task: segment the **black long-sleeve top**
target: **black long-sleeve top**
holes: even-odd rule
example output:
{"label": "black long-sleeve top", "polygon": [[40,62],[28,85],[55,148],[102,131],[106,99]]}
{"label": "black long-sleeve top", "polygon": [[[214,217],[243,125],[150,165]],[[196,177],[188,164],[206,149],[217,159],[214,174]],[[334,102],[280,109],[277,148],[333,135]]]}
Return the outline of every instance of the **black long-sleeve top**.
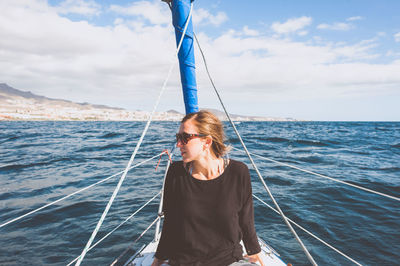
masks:
{"label": "black long-sleeve top", "polygon": [[161,236],[155,257],[164,260],[168,259],[175,265],[202,265],[225,266],[242,258],[242,249],[239,243],[242,239],[248,255],[259,253],[260,248],[254,226],[254,217],[251,182],[248,168],[245,164],[231,159],[224,172],[217,178],[209,180],[199,180],[192,177],[184,167],[182,161],[172,163],[166,177],[164,192],[163,210],[165,217]]}

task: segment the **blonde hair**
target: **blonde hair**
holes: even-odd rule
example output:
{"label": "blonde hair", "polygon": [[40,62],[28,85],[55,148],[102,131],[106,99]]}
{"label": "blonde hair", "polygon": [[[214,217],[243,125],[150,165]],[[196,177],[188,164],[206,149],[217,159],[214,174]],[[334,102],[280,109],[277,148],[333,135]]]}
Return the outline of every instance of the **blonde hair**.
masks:
{"label": "blonde hair", "polygon": [[199,134],[211,135],[212,139],[212,144],[211,149],[214,154],[217,158],[221,157],[229,151],[229,147],[224,144],[225,136],[222,122],[211,112],[205,110],[201,110],[201,111],[193,113],[188,114],[183,118],[181,122],[182,124],[188,120],[192,120],[197,128]]}

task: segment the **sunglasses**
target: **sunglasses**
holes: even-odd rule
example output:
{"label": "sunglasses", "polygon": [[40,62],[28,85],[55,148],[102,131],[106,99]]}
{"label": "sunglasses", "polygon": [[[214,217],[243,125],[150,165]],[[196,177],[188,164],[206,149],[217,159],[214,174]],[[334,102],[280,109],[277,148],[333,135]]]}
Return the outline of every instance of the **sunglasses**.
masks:
{"label": "sunglasses", "polygon": [[204,137],[208,135],[202,134],[189,134],[184,132],[182,133],[177,133],[176,136],[176,141],[179,142],[179,141],[183,144],[185,145],[186,144],[192,139],[196,137]]}

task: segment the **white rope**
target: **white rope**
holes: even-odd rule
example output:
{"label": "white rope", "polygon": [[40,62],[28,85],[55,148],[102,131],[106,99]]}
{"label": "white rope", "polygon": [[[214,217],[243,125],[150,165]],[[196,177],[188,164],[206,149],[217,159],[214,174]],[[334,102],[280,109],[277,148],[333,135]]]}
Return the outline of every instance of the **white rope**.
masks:
{"label": "white rope", "polygon": [[[98,241],[87,250],[89,251],[96,246],[110,235],[133,217],[145,207],[151,202],[158,196],[160,195],[161,191],[160,191],[143,205],[132,214],[128,217],[121,223],[111,231]],[[80,256],[78,256],[72,261],[68,264],[66,265],[68,266],[75,262],[75,261],[79,259]]]}
{"label": "white rope", "polygon": [[[124,172],[120,170],[120,172],[101,180],[84,188],[83,188],[63,197],[45,205],[38,208],[20,216],[6,222],[0,225],[0,228],[19,220],[25,217],[35,213],[68,198],[74,195],[84,191],[90,188],[105,182],[106,181]],[[163,154],[163,152],[143,161],[133,166],[128,170],[130,170],[139,166]]]}
{"label": "white rope", "polygon": [[[167,163],[166,169],[164,174],[162,187],[161,192],[160,202],[159,204],[158,215],[161,216],[163,207],[164,190],[166,178],[171,162],[175,148],[175,144],[177,143],[174,143],[170,153],[170,157]],[[160,218],[157,222],[155,233],[154,241],[158,241],[161,222],[161,220]]]}
{"label": "white rope", "polygon": [[[161,97],[166,87],[166,85],[169,79],[173,69],[176,63],[173,63],[170,68],[166,79],[165,80],[158,97],[153,109],[142,134],[129,161],[129,162],[114,191],[100,219],[97,224],[97,225],[83,250],[81,255],[75,265],[78,266],[80,265],[87,251],[91,245],[107,214],[121,186],[127,174],[128,170],[134,159],[138,151],[146,133],[152,120],[152,118],[156,110],[161,99]],[[190,20],[192,14],[193,2],[192,2],[188,18],[178,46],[176,51],[175,58],[178,54],[184,37],[186,33],[187,27]]]}
{"label": "white rope", "polygon": [[[358,265],[362,265],[350,257],[334,247],[318,237],[295,222],[289,218],[287,218],[291,223],[295,225],[302,230],[316,239],[322,243],[338,253],[354,263]],[[255,195],[253,193],[253,197],[254,197],[262,203],[268,207],[275,212],[279,214],[279,212],[271,206],[265,202]]]}
{"label": "white rope", "polygon": [[[253,155],[262,159],[266,160],[285,166],[305,172],[314,175],[321,177],[340,183],[359,189],[368,192],[376,194],[382,196],[399,201],[400,201],[400,198],[390,195],[367,188],[357,185],[352,184],[347,182],[324,175],[311,171],[300,168],[289,164],[280,162],[263,156],[257,154],[251,153]],[[233,147],[233,149],[243,152],[242,150]]]}
{"label": "white rope", "polygon": [[[131,245],[126,251],[127,251],[132,248],[135,243],[142,238],[147,231],[161,218],[159,216],[139,235],[139,237],[134,240]],[[130,260],[130,258],[124,265],[124,266],[128,264]],[[110,265],[113,265],[117,262],[115,261]]]}
{"label": "white rope", "polygon": [[308,259],[313,265],[317,265],[317,264],[295,231],[280,208],[260,173],[258,169],[240,135],[228,113],[218,92],[209,72],[205,57],[201,48],[198,40],[196,35],[194,34],[197,43],[203,59],[208,76],[221,105],[228,119],[240,141],[256,172],[265,189],[269,195],[282,217],[284,221],[291,231],[303,250]]}

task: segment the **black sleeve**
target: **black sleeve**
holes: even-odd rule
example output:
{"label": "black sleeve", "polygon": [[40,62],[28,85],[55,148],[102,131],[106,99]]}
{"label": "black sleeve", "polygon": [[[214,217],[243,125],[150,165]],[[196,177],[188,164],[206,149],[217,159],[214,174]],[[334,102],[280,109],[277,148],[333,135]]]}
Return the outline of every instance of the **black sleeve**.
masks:
{"label": "black sleeve", "polygon": [[256,233],[254,225],[254,213],[252,195],[252,191],[250,175],[249,170],[246,165],[244,165],[240,172],[242,175],[243,188],[242,201],[243,202],[242,207],[239,213],[239,223],[243,236],[243,240],[246,251],[248,255],[258,254],[261,250]]}
{"label": "black sleeve", "polygon": [[168,260],[173,252],[174,243],[173,239],[174,235],[174,213],[173,204],[174,199],[173,198],[174,194],[173,189],[173,179],[176,173],[174,173],[176,168],[174,164],[171,164],[166,177],[164,189],[163,205],[164,219],[162,231],[160,240],[155,255],[155,257],[161,260]]}

